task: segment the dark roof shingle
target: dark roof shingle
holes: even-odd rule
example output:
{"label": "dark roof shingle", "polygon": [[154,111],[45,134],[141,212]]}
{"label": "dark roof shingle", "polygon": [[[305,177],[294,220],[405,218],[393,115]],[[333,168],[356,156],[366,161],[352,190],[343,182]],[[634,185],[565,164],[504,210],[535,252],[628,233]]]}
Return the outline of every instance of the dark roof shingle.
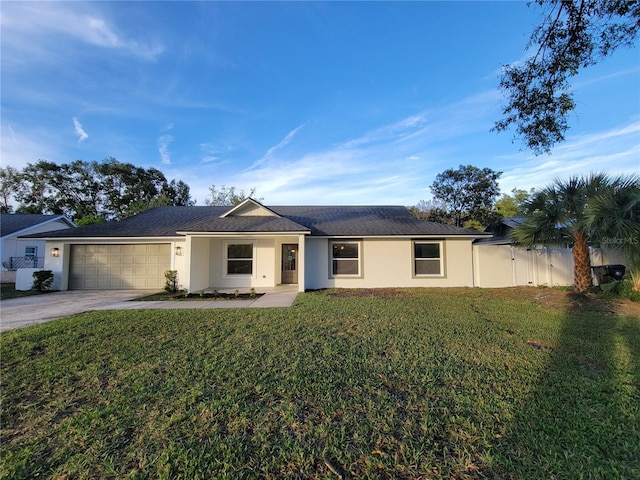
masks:
{"label": "dark roof shingle", "polygon": [[220,218],[231,207],[203,206],[192,207],[156,207],[124,220],[76,228],[71,232],[53,232],[37,236],[51,238],[132,237],[150,237],[179,236],[178,232],[201,233],[261,233],[284,232],[309,232],[315,236],[392,236],[396,235],[435,236],[488,236],[479,232],[416,219],[404,206],[290,206],[268,207],[279,216],[228,216]]}
{"label": "dark roof shingle", "polygon": [[20,214],[0,213],[0,235],[2,237],[34,227],[46,222],[51,222],[59,219],[63,219],[67,223],[71,222],[63,215],[28,214]]}

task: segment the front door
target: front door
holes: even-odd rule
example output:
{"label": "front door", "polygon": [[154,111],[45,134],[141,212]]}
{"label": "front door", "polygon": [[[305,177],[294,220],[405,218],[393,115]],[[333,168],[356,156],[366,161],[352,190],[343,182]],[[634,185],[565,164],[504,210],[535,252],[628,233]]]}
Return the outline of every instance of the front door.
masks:
{"label": "front door", "polygon": [[297,256],[298,244],[282,244],[282,269],[281,284],[298,284]]}

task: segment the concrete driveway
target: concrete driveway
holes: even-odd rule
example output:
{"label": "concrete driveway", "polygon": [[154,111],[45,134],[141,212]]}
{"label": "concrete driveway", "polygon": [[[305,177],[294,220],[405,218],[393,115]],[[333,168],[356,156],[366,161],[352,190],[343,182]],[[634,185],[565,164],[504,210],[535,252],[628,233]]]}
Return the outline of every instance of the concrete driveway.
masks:
{"label": "concrete driveway", "polygon": [[91,310],[105,309],[113,305],[157,292],[157,290],[98,290],[64,291],[0,301],[0,332],[45,322],[55,319]]}
{"label": "concrete driveway", "polygon": [[28,326],[88,311],[95,310],[166,309],[180,309],[257,308],[290,307],[298,294],[297,285],[261,289],[266,294],[254,300],[205,301],[183,302],[161,301],[152,301],[130,302],[129,300],[146,296],[158,292],[158,290],[95,290],[63,291],[0,301],[0,332]]}

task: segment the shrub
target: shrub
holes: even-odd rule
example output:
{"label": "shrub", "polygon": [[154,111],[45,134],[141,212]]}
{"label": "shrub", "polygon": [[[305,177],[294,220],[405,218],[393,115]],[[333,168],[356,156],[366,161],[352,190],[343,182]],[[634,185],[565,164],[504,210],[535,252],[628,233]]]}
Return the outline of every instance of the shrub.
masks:
{"label": "shrub", "polygon": [[634,290],[634,285],[632,281],[624,279],[623,280],[615,281],[600,285],[601,289],[606,296],[618,297],[628,299],[636,302],[640,302],[640,291]]}
{"label": "shrub", "polygon": [[34,280],[32,285],[32,289],[37,291],[42,292],[49,290],[54,279],[53,271],[49,270],[42,270],[33,272],[33,276]]}
{"label": "shrub", "polygon": [[174,293],[178,291],[178,274],[177,270],[168,270],[164,272],[165,280],[165,285],[164,290],[170,293]]}

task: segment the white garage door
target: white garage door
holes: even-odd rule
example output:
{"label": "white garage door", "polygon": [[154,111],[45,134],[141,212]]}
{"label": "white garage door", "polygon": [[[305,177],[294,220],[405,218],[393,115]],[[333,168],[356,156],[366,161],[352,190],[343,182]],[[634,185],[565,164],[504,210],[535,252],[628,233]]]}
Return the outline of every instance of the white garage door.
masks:
{"label": "white garage door", "polygon": [[69,289],[141,289],[162,288],[165,282],[164,277],[164,272],[170,269],[170,244],[131,244],[127,245],[71,245]]}

